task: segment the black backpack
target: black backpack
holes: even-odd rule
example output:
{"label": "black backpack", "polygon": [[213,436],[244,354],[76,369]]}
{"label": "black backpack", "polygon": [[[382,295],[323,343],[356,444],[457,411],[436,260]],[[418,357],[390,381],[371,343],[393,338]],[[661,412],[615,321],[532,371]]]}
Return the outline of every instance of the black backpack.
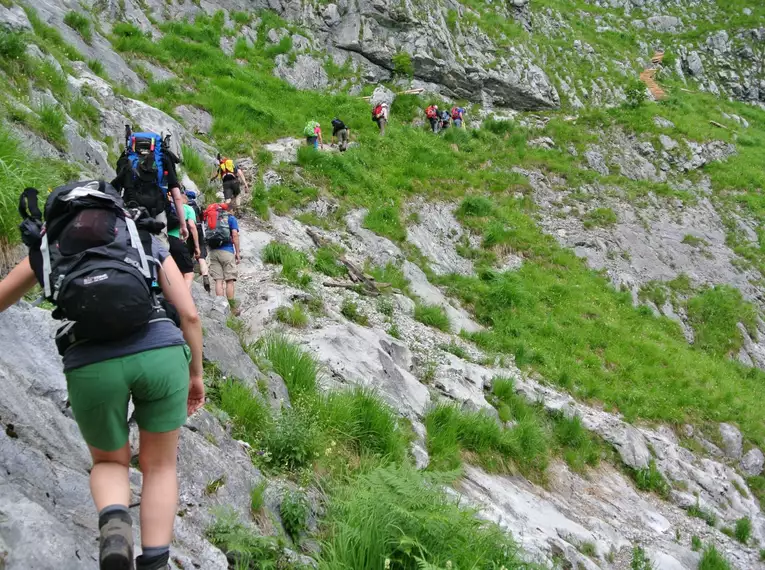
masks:
{"label": "black backpack", "polygon": [[[38,234],[28,231],[23,240],[30,246],[30,263],[43,290],[45,298],[56,306],[52,317],[66,322],[59,330],[56,340],[61,354],[74,343],[88,340],[109,341],[123,338],[156,320],[169,318],[157,296],[157,261],[151,256],[151,234],[138,226],[124,206],[122,198],[112,186],[102,181],[85,181],[72,183],[55,189],[49,197],[44,209],[45,223]],[[22,234],[32,226],[22,222]]]}
{"label": "black backpack", "polygon": [[338,131],[345,130],[346,128],[345,124],[341,120],[337,119],[334,119],[331,123],[333,127],[334,130]]}
{"label": "black backpack", "polygon": [[[151,216],[155,216],[163,211],[167,211],[167,183],[166,179],[164,139],[156,133],[133,133],[128,126],[126,132],[126,144],[125,149],[119,158],[116,167],[117,175],[116,179],[121,187],[124,203],[131,207],[137,206],[146,208]],[[173,154],[168,159],[173,163]]]}

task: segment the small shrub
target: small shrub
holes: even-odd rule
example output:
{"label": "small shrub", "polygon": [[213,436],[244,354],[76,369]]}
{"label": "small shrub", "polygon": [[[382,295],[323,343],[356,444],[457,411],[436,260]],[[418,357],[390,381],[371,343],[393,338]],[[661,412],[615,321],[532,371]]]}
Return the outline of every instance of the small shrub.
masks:
{"label": "small shrub", "polygon": [[66,146],[66,139],[64,133],[64,127],[66,124],[66,117],[62,109],[56,105],[44,104],[36,110],[38,116],[37,125],[40,132],[47,140],[55,145],[59,148],[65,150]]}
{"label": "small shrub", "polygon": [[302,492],[296,491],[288,491],[282,499],[280,506],[280,512],[282,523],[287,534],[293,541],[297,541],[300,535],[307,527],[307,519],[309,512],[309,504],[306,497]]}
{"label": "small shrub", "polygon": [[281,306],[277,308],[275,315],[277,320],[290,326],[297,328],[304,328],[308,323],[308,317],[302,308],[298,303],[291,306]]}
{"label": "small shrub", "polygon": [[345,299],[342,304],[340,313],[351,321],[364,326],[368,326],[369,324],[368,316],[360,312],[357,304],[349,299]]}
{"label": "small shrub", "polygon": [[22,59],[25,55],[27,42],[25,37],[22,33],[9,30],[10,29],[0,28],[0,60],[6,60],[10,61]]}
{"label": "small shrub", "polygon": [[635,81],[630,84],[625,91],[626,99],[625,105],[630,108],[634,109],[642,106],[648,97],[646,91],[647,89],[645,84],[640,81]]}
{"label": "small shrub", "polygon": [[376,304],[377,311],[381,314],[388,317],[392,317],[394,312],[394,307],[393,303],[390,298],[386,297],[380,297]]}
{"label": "small shrub", "polygon": [[693,535],[691,538],[691,550],[695,552],[699,551],[702,549],[703,545],[701,540],[697,535]]}
{"label": "small shrub", "polygon": [[65,24],[79,33],[79,34],[87,44],[92,44],[92,34],[91,23],[88,17],[75,11],[70,11],[65,15],[64,20]]}
{"label": "small shrub", "polygon": [[294,472],[311,467],[323,448],[323,441],[315,418],[309,410],[304,407],[295,406],[283,410],[270,429],[263,436],[261,441],[264,451],[261,458],[262,463],[273,470],[279,471]]}
{"label": "small shrub", "polygon": [[609,227],[615,225],[618,220],[616,213],[610,208],[597,208],[587,213],[584,218],[584,227],[588,229],[595,227]]}
{"label": "small shrub", "polygon": [[90,133],[96,133],[101,117],[99,109],[86,99],[78,96],[69,104],[69,111],[70,115],[86,128]]}
{"label": "small shrub", "polygon": [[261,256],[264,263],[269,264],[281,265],[284,259],[292,249],[288,244],[277,242],[271,242],[265,246],[262,252]]}
{"label": "small shrub", "polygon": [[292,568],[288,556],[273,538],[260,536],[253,530],[240,523],[238,514],[232,509],[215,509],[215,522],[206,530],[206,536],[213,545],[234,556],[237,562],[234,568],[238,569],[261,568]]}
{"label": "small shrub", "polygon": [[259,514],[262,510],[265,500],[265,492],[267,488],[268,482],[265,478],[259,483],[251,488],[250,495],[250,510],[253,515]]}
{"label": "small shrub", "polygon": [[341,441],[346,448],[350,447],[358,457],[373,456],[384,462],[401,461],[407,456],[410,438],[401,426],[398,414],[375,393],[361,388],[355,388],[351,390],[332,392],[323,398],[318,407],[319,420],[325,432],[334,440]]}
{"label": "small shrub", "polygon": [[686,234],[683,238],[681,243],[688,245],[692,247],[697,247],[704,246],[708,245],[708,242],[702,238],[700,238],[691,234]]}
{"label": "small shrub", "polygon": [[402,337],[399,329],[396,323],[392,323],[387,332],[390,336],[396,339],[400,340]]}
{"label": "small shrub", "polygon": [[765,562],[765,549],[761,549],[759,552],[759,560],[763,562]]}
{"label": "small shrub", "polygon": [[367,272],[373,276],[376,282],[381,283],[389,283],[392,288],[405,292],[408,290],[409,282],[405,277],[401,267],[389,262],[383,267],[371,267],[367,268]]}
{"label": "small shrub", "polygon": [[670,487],[661,473],[658,469],[654,460],[651,460],[647,468],[635,470],[631,470],[635,483],[640,490],[654,492],[665,498],[669,495]]}
{"label": "small shrub", "polygon": [[284,379],[291,397],[316,393],[318,370],[318,364],[312,355],[290,341],[286,337],[279,335],[271,335],[265,338],[263,352],[264,356],[269,360],[275,372]]}
{"label": "small shrub", "polygon": [[708,511],[700,507],[698,503],[695,505],[693,505],[687,509],[688,514],[693,517],[700,518],[706,522],[709,527],[714,527],[716,523],[716,516],[710,511]]}
{"label": "small shrub", "polygon": [[580,544],[578,549],[582,554],[591,558],[597,557],[597,550],[595,544],[591,542],[585,542]]}
{"label": "small shrub", "polygon": [[388,237],[395,242],[403,242],[406,238],[406,231],[401,222],[398,209],[392,206],[385,206],[376,208],[370,210],[365,217],[363,223],[364,227],[382,236]]}
{"label": "small shrub", "polygon": [[747,544],[751,536],[751,522],[749,518],[745,517],[737,520],[734,529],[734,536],[739,542],[743,544]]}
{"label": "small shrub", "polygon": [[456,214],[467,217],[485,217],[490,215],[493,211],[493,205],[490,200],[482,196],[468,196],[461,202]]}
{"label": "small shrub", "polygon": [[631,570],[654,570],[654,566],[650,560],[647,556],[643,548],[639,546],[635,546],[633,549],[632,557],[630,566]]}
{"label": "small shrub", "polygon": [[393,55],[392,60],[394,67],[394,73],[403,76],[412,77],[414,73],[414,67],[411,56],[408,52],[400,51]]}
{"label": "small shrub", "polygon": [[339,255],[335,247],[323,246],[316,251],[315,256],[314,268],[318,271],[330,277],[340,277],[346,275],[348,271],[345,265],[341,264],[338,260]]}
{"label": "small shrub", "polygon": [[426,325],[446,332],[450,332],[451,326],[449,319],[443,307],[436,305],[430,305],[418,303],[415,307],[414,314],[414,319]]}
{"label": "small shrub", "polygon": [[104,77],[105,73],[105,69],[101,61],[97,59],[90,59],[86,62],[89,68],[96,76]]}
{"label": "small shrub", "polygon": [[469,360],[469,356],[464,348],[457,344],[452,342],[448,344],[443,344],[439,345],[440,349],[446,352],[448,352],[464,360]]}
{"label": "small shrub", "polygon": [[720,554],[714,546],[708,546],[704,551],[697,570],[731,570],[731,567],[727,560]]}

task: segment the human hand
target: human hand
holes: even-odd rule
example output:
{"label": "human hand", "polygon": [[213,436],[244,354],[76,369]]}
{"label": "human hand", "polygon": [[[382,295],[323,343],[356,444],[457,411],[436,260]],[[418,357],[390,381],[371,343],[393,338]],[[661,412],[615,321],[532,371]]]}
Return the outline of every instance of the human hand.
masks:
{"label": "human hand", "polygon": [[187,415],[191,416],[203,406],[205,402],[205,389],[202,376],[200,375],[191,374],[188,398],[187,403]]}
{"label": "human hand", "polygon": [[195,259],[199,260],[201,256],[201,252],[199,247],[196,247],[195,250]]}
{"label": "human hand", "polygon": [[238,251],[235,255],[235,258],[236,264],[240,264],[241,260],[241,256],[239,252]]}
{"label": "human hand", "polygon": [[185,226],[187,225],[182,224],[180,229],[181,237],[182,240],[185,241],[187,240],[189,236],[189,232],[188,227]]}

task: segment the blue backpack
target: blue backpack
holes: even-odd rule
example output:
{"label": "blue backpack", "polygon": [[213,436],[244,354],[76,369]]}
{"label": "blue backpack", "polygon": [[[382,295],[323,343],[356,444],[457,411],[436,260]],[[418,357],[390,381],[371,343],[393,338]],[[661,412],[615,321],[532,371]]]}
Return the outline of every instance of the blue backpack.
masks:
{"label": "blue backpack", "polygon": [[127,207],[141,206],[146,208],[152,217],[167,209],[167,183],[164,162],[163,140],[161,135],[149,132],[127,133],[126,139],[126,147],[117,164],[117,176],[120,180],[123,191],[123,198]]}

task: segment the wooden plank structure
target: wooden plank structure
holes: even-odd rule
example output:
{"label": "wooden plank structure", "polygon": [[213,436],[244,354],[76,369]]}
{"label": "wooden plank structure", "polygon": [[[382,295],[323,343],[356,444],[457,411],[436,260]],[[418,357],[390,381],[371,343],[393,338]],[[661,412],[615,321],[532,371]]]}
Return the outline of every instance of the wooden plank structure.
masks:
{"label": "wooden plank structure", "polygon": [[644,82],[656,100],[661,100],[666,98],[666,93],[658,84],[655,80],[655,75],[664,58],[664,51],[657,51],[652,58],[651,61],[652,66],[645,69],[639,76],[640,80]]}

